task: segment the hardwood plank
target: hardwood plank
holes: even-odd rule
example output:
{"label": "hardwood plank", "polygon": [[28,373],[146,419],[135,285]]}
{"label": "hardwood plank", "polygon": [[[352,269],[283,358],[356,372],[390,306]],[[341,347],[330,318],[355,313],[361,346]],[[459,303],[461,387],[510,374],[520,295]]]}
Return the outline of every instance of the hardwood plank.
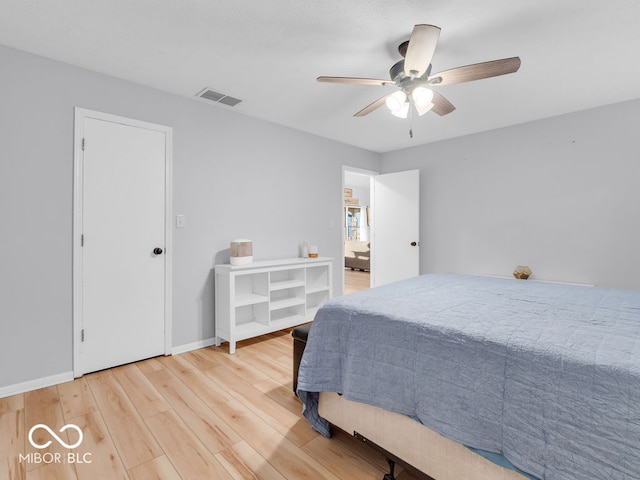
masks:
{"label": "hardwood plank", "polygon": [[225,356],[229,354],[226,350],[221,347],[210,346],[193,351],[198,353],[199,355],[207,357],[219,365],[225,362]]}
{"label": "hardwood plank", "polygon": [[111,374],[98,376],[88,375],[87,380],[106,423],[109,425],[109,429],[115,445],[122,458],[125,468],[128,469],[146,462],[163,454],[161,449],[125,392],[113,374],[109,372]]}
{"label": "hardwood plank", "polygon": [[253,384],[253,386],[287,409],[295,415],[300,415],[302,411],[302,403],[293,392],[292,387],[292,380],[285,383],[281,383],[277,382],[272,379],[269,379]]}
{"label": "hardwood plank", "polygon": [[227,352],[227,357],[224,362],[221,363],[221,367],[217,367],[218,369],[225,368],[234,372],[238,376],[244,379],[247,383],[251,384],[265,380],[270,377],[246,362],[241,355],[235,354],[230,356]]}
{"label": "hardwood plank", "polygon": [[176,373],[188,370],[196,369],[195,365],[187,360],[183,354],[178,354],[180,355],[175,355],[162,357],[158,359],[158,363],[161,364],[162,368],[169,369]]}
{"label": "hardwood plank", "polygon": [[21,409],[6,412],[0,416],[0,480],[26,480],[26,464],[20,461],[19,455],[25,453],[24,411]]}
{"label": "hardwood plank", "polygon": [[231,392],[233,396],[255,412],[258,416],[280,433],[287,436],[293,443],[299,446],[304,444],[319,434],[310,429],[308,423],[302,416],[300,412],[293,413],[256,388],[246,382],[232,370],[223,367],[207,370],[206,374],[213,380],[227,390]]}
{"label": "hardwood plank", "polygon": [[237,344],[240,346],[245,347],[253,346],[254,344],[265,343],[277,345],[277,341],[283,337],[286,338],[291,332],[292,328],[287,328],[285,329],[268,333],[263,335],[243,340]]}
{"label": "hardwood plank", "polygon": [[142,418],[146,418],[157,414],[167,410],[170,408],[168,404],[138,367],[134,364],[129,364],[113,369],[113,373]]}
{"label": "hardwood plank", "polygon": [[220,364],[216,359],[204,353],[199,350],[189,352],[179,355],[200,370],[205,370],[219,366]]}
{"label": "hardwood plank", "polygon": [[[53,386],[46,388],[38,389],[25,394],[25,435],[28,440],[28,432],[37,425],[42,424],[46,426],[68,444],[73,444],[77,439],[77,434],[73,431],[73,441],[69,437],[69,430],[59,431],[65,424],[63,413],[57,388]],[[51,441],[50,445],[42,449],[36,449],[29,441],[25,441],[25,451],[26,455],[33,454],[50,455],[62,457],[69,451],[52,438],[50,433],[45,428],[35,428],[32,437],[35,444],[43,445],[47,442]],[[73,464],[65,463],[44,465],[41,461],[27,462],[27,478],[29,478],[31,470],[42,470],[35,475],[44,474],[51,475],[51,478],[76,478],[75,471]]]}
{"label": "hardwood plank", "polygon": [[259,454],[278,470],[285,478],[300,480],[306,479],[315,480],[320,478],[336,480],[339,478],[334,475],[324,466],[294,444],[259,417],[252,411],[237,400],[232,400],[218,407],[218,412],[223,419],[234,426],[237,433]]}
{"label": "hardwood plank", "polygon": [[77,417],[97,410],[97,406],[94,399],[86,379],[83,377],[73,381],[64,383],[57,386],[63,413],[63,416],[67,419]]}
{"label": "hardwood plank", "polygon": [[179,416],[189,427],[197,437],[214,454],[240,441],[240,438],[229,425],[225,422],[178,378],[171,371],[163,370],[146,374],[152,382]]}
{"label": "hardwood plank", "polygon": [[[286,354],[293,341],[292,337],[287,337],[291,340],[286,344],[276,341],[277,337],[265,335],[252,339],[255,343],[252,344],[252,348],[247,348],[240,352],[254,357],[258,356],[262,356],[263,363],[273,363],[274,359]],[[264,358],[269,358],[270,362],[264,362]]]}
{"label": "hardwood plank", "polygon": [[322,436],[319,436],[312,441],[306,444],[302,449],[328,468],[331,472],[339,478],[347,478],[357,480],[366,480],[374,478],[382,478],[387,471],[377,469],[372,465],[362,461],[362,458],[333,439],[329,439]]}
{"label": "hardwood plank", "polygon": [[244,441],[242,441],[237,444],[215,455],[216,458],[234,478],[252,480],[250,479],[269,480],[285,480],[285,478],[265,459],[260,455]]}
{"label": "hardwood plank", "polygon": [[24,407],[24,394],[19,394],[8,397],[0,398],[0,415],[1,415],[23,409]]}
{"label": "hardwood plank", "polygon": [[[211,346],[199,349],[202,355],[206,355],[221,364],[226,362],[229,356],[228,349],[226,345],[217,346]],[[242,341],[237,344],[240,345],[246,341]]]}
{"label": "hardwood plank", "polygon": [[354,293],[359,291],[366,290],[370,288],[370,272],[365,272],[357,270],[351,270],[349,267],[344,270],[345,285],[344,290],[344,294]]}
{"label": "hardwood plank", "polygon": [[163,368],[161,364],[158,359],[163,357],[156,357],[152,358],[138,362],[136,364],[140,370],[144,373],[149,373],[147,372],[158,370]]}
{"label": "hardwood plank", "polygon": [[84,415],[66,420],[81,428],[83,435],[83,441],[81,445],[72,451],[75,456],[75,468],[79,480],[107,479],[112,480],[130,480],[118,452],[110,436],[106,425],[100,413],[95,410]]}
{"label": "hardwood plank", "polygon": [[[270,349],[265,348],[266,342],[255,343],[252,349],[239,350],[236,355],[247,364],[251,366],[258,371],[265,374],[269,377],[278,381],[285,382],[292,376],[291,364],[285,364],[278,362],[277,358],[281,357],[281,350],[272,348]],[[268,358],[268,363],[264,360]]]}
{"label": "hardwood plank", "polygon": [[78,480],[72,464],[60,463],[51,463],[49,464],[45,464],[35,469],[27,471],[26,480]]}
{"label": "hardwood plank", "polygon": [[130,480],[182,480],[180,476],[175,469],[166,455],[164,455],[129,470],[129,474]]}
{"label": "hardwood plank", "polygon": [[211,478],[228,479],[232,478],[229,474],[213,455],[193,433],[172,409],[145,420],[178,473],[184,479],[207,479]]}
{"label": "hardwood plank", "polygon": [[202,371],[195,368],[182,368],[181,364],[177,363],[171,366],[169,362],[166,365],[170,371],[180,379],[184,383],[206,404],[210,407],[215,407],[215,405],[229,401],[232,397],[228,393],[212,380]]}

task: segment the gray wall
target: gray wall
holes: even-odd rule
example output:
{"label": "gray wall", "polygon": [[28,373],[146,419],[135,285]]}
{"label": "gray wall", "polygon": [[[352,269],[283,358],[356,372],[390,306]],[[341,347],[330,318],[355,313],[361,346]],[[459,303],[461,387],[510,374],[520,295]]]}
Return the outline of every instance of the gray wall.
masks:
{"label": "gray wall", "polygon": [[517,265],[529,265],[537,279],[577,282],[640,290],[640,187],[640,153],[637,124],[640,117],[640,100],[623,103],[390,153],[383,155],[383,172],[390,172],[418,168],[421,174],[421,273],[444,272],[477,273],[510,276]]}
{"label": "gray wall", "polygon": [[253,239],[256,260],[297,256],[299,241],[306,239],[320,247],[321,255],[335,257],[334,291],[339,291],[341,279],[342,199],[342,165],[385,172],[418,168],[421,172],[421,273],[446,271],[509,275],[517,264],[530,265],[536,278],[640,289],[640,224],[638,219],[640,165],[636,121],[640,114],[640,101],[628,102],[480,134],[379,155],[236,114],[232,111],[168,94],[0,46],[0,284],[0,387],[72,371],[72,240],[73,108],[77,106],[174,127],[174,214],[185,214],[188,228],[174,231],[173,345],[177,347],[213,337],[213,264],[228,261],[228,241],[241,236]]}
{"label": "gray wall", "polygon": [[240,236],[253,239],[256,260],[298,256],[298,245],[304,238],[319,246],[321,255],[335,257],[335,292],[341,288],[342,190],[342,165],[379,170],[380,155],[240,115],[227,109],[168,94],[0,46],[0,219],[0,387],[72,371],[72,208],[74,107],[81,107],[169,126],[174,128],[174,214],[186,215],[187,228],[174,230],[173,345],[177,347],[213,337],[213,264],[228,261],[229,241]]}

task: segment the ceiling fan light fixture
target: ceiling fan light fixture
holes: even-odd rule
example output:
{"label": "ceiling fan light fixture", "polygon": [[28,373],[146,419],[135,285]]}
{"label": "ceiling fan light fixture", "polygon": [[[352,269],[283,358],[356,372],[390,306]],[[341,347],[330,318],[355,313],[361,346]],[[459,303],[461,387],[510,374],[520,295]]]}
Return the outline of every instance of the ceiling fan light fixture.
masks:
{"label": "ceiling fan light fixture", "polygon": [[403,91],[396,91],[396,92],[388,96],[385,101],[386,105],[392,113],[399,112],[404,109],[404,105],[406,104],[408,109],[407,96]]}
{"label": "ceiling fan light fixture", "polygon": [[426,107],[432,104],[433,96],[433,91],[427,88],[419,86],[413,90],[411,94],[417,108],[418,107]]}
{"label": "ceiling fan light fixture", "polygon": [[430,24],[415,24],[410,39],[400,45],[399,52],[405,58],[395,63],[388,72],[391,80],[357,77],[337,77],[321,76],[316,78],[320,82],[398,87],[399,91],[380,97],[353,115],[357,117],[362,117],[371,113],[385,104],[395,116],[406,118],[414,106],[419,115],[432,111],[440,116],[448,115],[455,110],[455,106],[436,90],[430,90],[429,86],[446,86],[514,73],[518,71],[521,65],[520,57],[512,57],[457,67],[431,74],[431,61],[439,40],[440,28]]}
{"label": "ceiling fan light fixture", "polygon": [[392,115],[393,115],[400,118],[406,119],[408,115],[410,105],[408,101],[405,101],[401,106],[400,108],[395,110],[391,110]]}
{"label": "ceiling fan light fixture", "polygon": [[434,104],[433,103],[429,103],[429,104],[425,106],[421,106],[416,103],[415,107],[419,115],[420,116],[421,116],[430,111],[431,111],[434,106]]}

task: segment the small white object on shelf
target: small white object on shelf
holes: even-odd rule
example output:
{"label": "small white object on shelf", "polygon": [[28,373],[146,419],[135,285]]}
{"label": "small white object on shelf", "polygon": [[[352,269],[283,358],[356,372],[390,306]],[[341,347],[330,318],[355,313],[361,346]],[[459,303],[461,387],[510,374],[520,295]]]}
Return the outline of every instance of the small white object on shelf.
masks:
{"label": "small white object on shelf", "polygon": [[236,342],[268,333],[292,327],[312,321],[317,311],[323,303],[332,297],[332,269],[333,259],[322,257],[317,258],[298,258],[278,260],[260,261],[245,265],[237,265],[223,264],[215,266],[215,345],[219,346],[222,341],[229,341],[229,354],[235,353]]}
{"label": "small white object on shelf", "polygon": [[231,242],[230,247],[230,263],[233,265],[242,265],[249,264],[253,262],[253,241],[246,239],[236,239]]}

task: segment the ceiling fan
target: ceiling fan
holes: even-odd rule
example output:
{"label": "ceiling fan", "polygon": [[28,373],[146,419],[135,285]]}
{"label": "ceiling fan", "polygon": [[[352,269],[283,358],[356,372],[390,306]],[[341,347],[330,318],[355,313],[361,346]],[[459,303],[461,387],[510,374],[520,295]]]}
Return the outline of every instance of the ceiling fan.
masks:
{"label": "ceiling fan", "polygon": [[440,28],[432,25],[420,24],[414,26],[410,39],[399,45],[398,50],[404,58],[393,65],[389,71],[391,80],[367,78],[320,76],[317,81],[322,82],[384,86],[394,86],[400,89],[376,100],[358,112],[354,116],[363,117],[385,104],[395,116],[406,118],[413,106],[420,116],[431,110],[441,116],[451,113],[455,108],[445,97],[429,87],[436,86],[444,86],[517,72],[522,62],[519,57],[513,57],[458,67],[443,71],[435,74],[431,74],[431,62],[440,34]]}

